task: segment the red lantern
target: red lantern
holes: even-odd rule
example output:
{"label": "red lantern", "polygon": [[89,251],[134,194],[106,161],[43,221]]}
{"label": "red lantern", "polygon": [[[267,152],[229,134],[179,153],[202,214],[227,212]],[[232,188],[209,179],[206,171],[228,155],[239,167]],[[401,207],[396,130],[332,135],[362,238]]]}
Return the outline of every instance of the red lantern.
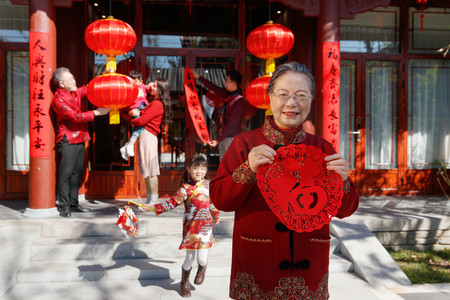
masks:
{"label": "red lantern", "polygon": [[118,118],[118,109],[131,105],[138,95],[138,87],[135,81],[129,77],[121,74],[113,73],[109,73],[97,77],[90,81],[87,88],[87,96],[90,102],[99,107],[105,107],[114,109],[110,114],[110,124],[117,124],[121,121]]}
{"label": "red lantern", "polygon": [[417,9],[422,10],[427,9],[427,2],[429,1],[425,0],[416,0],[416,3]]}
{"label": "red lantern", "polygon": [[284,26],[279,24],[274,24],[273,21],[268,21],[267,23],[256,28],[250,32],[247,38],[247,47],[250,52],[257,57],[269,60],[266,64],[266,73],[273,72],[275,68],[274,66],[273,59],[280,57],[288,53],[294,44],[294,36],[291,30]]}
{"label": "red lantern", "polygon": [[267,88],[271,78],[271,75],[265,75],[254,80],[247,86],[246,91],[246,98],[250,104],[258,108],[266,110],[270,109],[270,101],[269,96],[267,92]]}
{"label": "red lantern", "polygon": [[114,56],[125,54],[133,49],[137,40],[136,34],[131,26],[125,22],[114,18],[111,16],[107,18],[95,21],[88,26],[85,31],[85,40],[88,47],[94,52],[108,56],[107,62],[107,68],[112,67],[110,68],[116,69]]}

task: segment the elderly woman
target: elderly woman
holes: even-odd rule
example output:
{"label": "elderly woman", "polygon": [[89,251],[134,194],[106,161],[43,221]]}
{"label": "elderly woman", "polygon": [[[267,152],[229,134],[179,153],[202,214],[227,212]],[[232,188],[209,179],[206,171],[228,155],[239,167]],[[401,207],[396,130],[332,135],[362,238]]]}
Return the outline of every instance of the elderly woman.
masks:
{"label": "elderly woman", "polygon": [[298,232],[287,228],[267,204],[257,185],[256,176],[259,166],[272,163],[277,153],[273,147],[277,145],[302,144],[316,147],[324,152],[327,170],[335,172],[343,179],[342,205],[337,212],[337,217],[341,218],[349,216],[356,211],[359,203],[359,197],[352,182],[348,176],[348,163],[341,155],[337,154],[330,143],[320,137],[305,132],[302,126],[310,111],[315,91],[315,81],[309,70],[303,65],[293,62],[279,66],[273,74],[267,89],[273,115],[266,118],[264,125],[260,128],[240,134],[234,140],[222,160],[216,176],[210,186],[211,200],[218,209],[225,211],[235,211],[235,215],[230,293],[231,299],[328,299],[328,274],[330,239],[330,232],[328,224],[311,232]]}

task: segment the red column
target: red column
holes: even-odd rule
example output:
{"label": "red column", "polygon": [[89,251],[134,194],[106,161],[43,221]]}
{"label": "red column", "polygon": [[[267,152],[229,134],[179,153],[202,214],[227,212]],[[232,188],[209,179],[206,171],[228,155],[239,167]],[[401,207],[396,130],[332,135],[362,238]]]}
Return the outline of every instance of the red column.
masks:
{"label": "red column", "polygon": [[41,216],[57,214],[55,206],[55,183],[56,179],[55,172],[55,134],[51,119],[51,103],[53,95],[50,89],[50,85],[52,74],[56,67],[56,39],[55,16],[54,0],[29,0],[30,30],[30,40],[29,44],[30,56],[30,156],[29,187],[29,208],[25,211],[24,216]]}
{"label": "red column", "polygon": [[325,139],[332,143],[336,151],[339,151],[340,111],[340,60],[339,37],[340,0],[320,0],[320,14],[318,22],[318,32],[320,36],[321,44],[318,51],[322,53],[321,65],[318,70],[321,75],[318,81],[318,91],[323,90],[322,99],[322,132]]}

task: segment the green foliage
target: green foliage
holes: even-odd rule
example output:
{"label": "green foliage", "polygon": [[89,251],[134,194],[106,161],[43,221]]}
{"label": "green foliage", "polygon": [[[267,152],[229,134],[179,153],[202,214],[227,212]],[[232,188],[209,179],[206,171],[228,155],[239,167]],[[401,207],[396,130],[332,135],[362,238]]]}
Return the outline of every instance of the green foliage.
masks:
{"label": "green foliage", "polygon": [[413,284],[438,283],[450,283],[450,266],[449,262],[450,256],[450,249],[438,251],[434,250],[428,251],[422,251],[406,250],[394,251],[391,249],[387,249],[390,254],[396,262]]}
{"label": "green foliage", "polygon": [[[438,178],[437,179],[439,185],[445,196],[449,199],[450,199],[449,194],[448,196],[445,190],[444,185],[445,184],[448,186],[450,186],[450,179],[447,172],[447,168],[446,164],[439,159],[438,159],[436,160],[435,161],[435,165],[437,169]],[[444,180],[443,181],[443,183],[442,183],[440,179]],[[438,177],[440,176],[441,178]]]}

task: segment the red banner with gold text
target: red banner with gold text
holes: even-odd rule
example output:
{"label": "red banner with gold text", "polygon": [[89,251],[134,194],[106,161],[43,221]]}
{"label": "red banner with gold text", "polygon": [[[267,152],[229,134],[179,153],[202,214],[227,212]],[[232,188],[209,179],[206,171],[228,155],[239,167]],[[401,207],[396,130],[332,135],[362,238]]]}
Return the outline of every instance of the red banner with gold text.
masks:
{"label": "red banner with gold text", "polygon": [[197,133],[202,142],[207,144],[210,143],[210,138],[207,126],[205,121],[203,112],[202,107],[200,103],[198,95],[196,91],[195,80],[193,76],[190,68],[186,68],[184,74],[184,86],[185,90],[186,100],[191,118]]}
{"label": "red banner with gold text", "polygon": [[336,151],[339,152],[340,128],[340,53],[339,42],[335,41],[328,41],[323,43],[323,133],[323,137],[327,140],[332,143]]}
{"label": "red banner with gold text", "polygon": [[50,81],[52,77],[51,59],[52,55],[51,40],[50,33],[43,32],[29,31],[29,54],[30,76],[30,140],[30,157],[48,157],[50,153],[50,127],[52,126],[49,113],[52,99],[52,93],[50,87]]}

